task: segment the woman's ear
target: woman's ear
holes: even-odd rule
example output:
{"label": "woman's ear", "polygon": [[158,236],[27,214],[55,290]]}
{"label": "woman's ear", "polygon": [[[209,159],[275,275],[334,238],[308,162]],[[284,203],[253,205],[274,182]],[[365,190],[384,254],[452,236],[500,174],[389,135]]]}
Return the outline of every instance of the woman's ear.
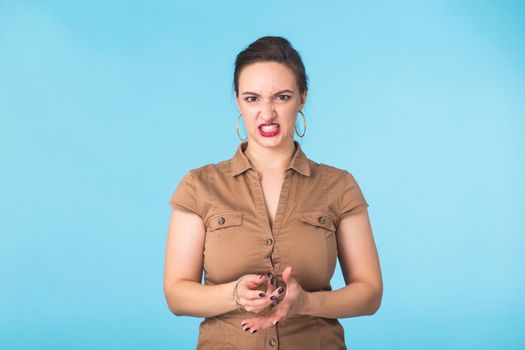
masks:
{"label": "woman's ear", "polygon": [[307,94],[307,90],[305,90],[303,94],[300,95],[300,99],[301,99],[299,106],[299,110],[303,110],[302,109],[306,101]]}
{"label": "woman's ear", "polygon": [[239,110],[240,111],[239,97],[237,96],[236,95],[235,100],[237,107]]}

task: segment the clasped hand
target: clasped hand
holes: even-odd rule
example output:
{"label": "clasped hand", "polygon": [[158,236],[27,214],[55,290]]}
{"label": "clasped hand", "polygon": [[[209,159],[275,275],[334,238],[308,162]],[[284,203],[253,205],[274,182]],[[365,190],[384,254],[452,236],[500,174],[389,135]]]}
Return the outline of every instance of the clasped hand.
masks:
{"label": "clasped hand", "polygon": [[[241,325],[244,331],[250,331],[250,333],[254,333],[262,329],[268,328],[287,318],[292,315],[297,314],[304,308],[306,301],[306,292],[292,275],[292,267],[288,266],[283,270],[282,277],[287,286],[275,289],[266,276],[262,275],[249,275],[243,276],[237,287],[238,302],[243,305],[245,310],[251,312],[258,313],[276,302],[278,302],[271,312],[265,315],[250,318],[242,320]],[[264,283],[267,285],[266,293],[256,289]]]}

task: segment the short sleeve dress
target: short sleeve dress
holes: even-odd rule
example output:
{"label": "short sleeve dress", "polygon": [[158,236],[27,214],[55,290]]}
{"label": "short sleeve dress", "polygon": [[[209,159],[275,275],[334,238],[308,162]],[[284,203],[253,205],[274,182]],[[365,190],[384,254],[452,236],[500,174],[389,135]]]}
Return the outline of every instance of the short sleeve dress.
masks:
{"label": "short sleeve dress", "polygon": [[[294,267],[294,276],[305,290],[309,292],[333,290],[330,282],[336,266],[337,254],[336,236],[338,224],[342,217],[366,210],[369,205],[353,175],[348,171],[329,165],[315,162],[307,158],[298,142],[294,140],[295,152],[285,174],[273,227],[270,226],[258,173],[244,154],[248,142],[241,143],[232,158],[215,164],[210,164],[188,171],[183,177],[169,201],[172,207],[199,215],[203,221],[206,231],[203,255],[204,283],[209,286],[231,282],[246,274],[266,274],[275,288],[286,285],[282,279],[282,271],[289,265]],[[218,316],[206,318],[200,323],[197,349],[238,349],[325,350],[346,349],[343,327],[338,320],[308,315],[294,315],[269,328],[252,334],[242,330],[239,322],[243,319],[272,312],[269,308],[259,313],[235,310]]]}

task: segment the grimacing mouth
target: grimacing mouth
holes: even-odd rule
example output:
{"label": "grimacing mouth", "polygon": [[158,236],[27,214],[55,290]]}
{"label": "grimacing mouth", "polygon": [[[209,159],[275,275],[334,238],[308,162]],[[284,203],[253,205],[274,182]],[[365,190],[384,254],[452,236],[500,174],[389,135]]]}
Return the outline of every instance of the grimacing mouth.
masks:
{"label": "grimacing mouth", "polygon": [[270,123],[263,123],[259,125],[258,124],[258,129],[262,129],[263,126],[276,125],[278,129],[279,127],[280,129],[280,124],[276,122],[272,122]]}

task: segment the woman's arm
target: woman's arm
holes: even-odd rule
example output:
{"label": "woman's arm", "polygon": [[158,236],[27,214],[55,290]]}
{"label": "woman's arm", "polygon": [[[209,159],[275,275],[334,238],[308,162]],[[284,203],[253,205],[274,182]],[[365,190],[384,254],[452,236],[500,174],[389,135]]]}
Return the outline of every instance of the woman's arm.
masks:
{"label": "woman's arm", "polygon": [[338,257],[345,281],[346,286],[340,289],[332,291],[308,292],[302,307],[298,313],[329,318],[343,318],[374,314],[380,306],[383,292],[383,286],[379,260],[372,232],[367,208],[358,212],[344,216],[339,223],[337,234]]}
{"label": "woman's arm", "polygon": [[232,298],[232,292],[236,281],[213,286],[201,285],[204,240],[205,236],[205,228],[202,220],[198,215],[176,209],[173,209],[169,225],[165,256],[164,291],[169,309],[177,316],[184,315],[199,317],[211,317],[237,309],[236,305]]}

